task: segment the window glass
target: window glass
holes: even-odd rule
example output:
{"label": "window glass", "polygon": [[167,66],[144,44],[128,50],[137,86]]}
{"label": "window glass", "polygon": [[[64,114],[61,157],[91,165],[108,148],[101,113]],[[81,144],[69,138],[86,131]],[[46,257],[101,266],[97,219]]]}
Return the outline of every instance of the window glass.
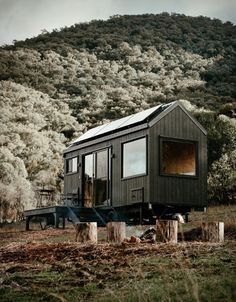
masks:
{"label": "window glass", "polygon": [[108,171],[108,154],[107,150],[102,151],[98,152],[97,153],[97,170],[96,177],[98,178],[102,178],[107,177]]}
{"label": "window glass", "polygon": [[109,205],[110,201],[110,188],[109,167],[110,167],[108,155],[111,154],[109,148],[104,150],[95,152],[84,156],[83,173],[83,202],[85,207],[90,207],[100,205]]}
{"label": "window glass", "polygon": [[66,165],[66,172],[68,173],[72,173],[77,172],[77,157],[72,158],[68,159],[67,158]]}
{"label": "window glass", "polygon": [[86,155],[85,158],[85,170],[84,168],[85,175],[91,178],[93,177],[93,154],[88,154],[90,155]]}
{"label": "window glass", "polygon": [[142,138],[137,140],[126,143],[123,144],[123,177],[128,177],[146,173],[146,138]]}
{"label": "window glass", "polygon": [[77,157],[73,158],[72,159],[72,172],[77,172]]}
{"label": "window glass", "polygon": [[162,140],[162,144],[161,165],[161,173],[168,174],[179,175],[183,175],[196,176],[196,143],[192,142],[187,142],[166,140]]}
{"label": "window glass", "polygon": [[92,207],[93,203],[93,164],[94,160],[93,158],[93,154],[89,154],[84,157],[84,169],[83,178],[84,176],[83,183],[83,187],[84,193],[83,191],[84,206],[87,207]]}

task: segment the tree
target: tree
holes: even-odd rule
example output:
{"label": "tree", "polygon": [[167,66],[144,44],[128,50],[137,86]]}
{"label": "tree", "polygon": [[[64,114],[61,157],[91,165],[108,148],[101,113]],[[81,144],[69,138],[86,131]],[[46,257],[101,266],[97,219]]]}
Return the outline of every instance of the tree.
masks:
{"label": "tree", "polygon": [[28,209],[35,206],[35,190],[44,186],[54,190],[58,194],[61,189],[61,179],[58,177],[62,174],[63,166],[62,152],[65,148],[65,144],[67,140],[63,133],[70,130],[74,133],[80,128],[75,120],[71,115],[67,105],[49,97],[45,94],[9,81],[2,81],[0,84],[0,103],[1,107],[0,116],[0,204],[1,211],[4,219],[9,218],[16,219],[24,209]]}
{"label": "tree", "polygon": [[236,149],[232,152],[223,154],[220,159],[216,161],[212,164],[211,169],[209,174],[208,183],[209,195],[210,199],[214,202],[227,203],[236,203]]}

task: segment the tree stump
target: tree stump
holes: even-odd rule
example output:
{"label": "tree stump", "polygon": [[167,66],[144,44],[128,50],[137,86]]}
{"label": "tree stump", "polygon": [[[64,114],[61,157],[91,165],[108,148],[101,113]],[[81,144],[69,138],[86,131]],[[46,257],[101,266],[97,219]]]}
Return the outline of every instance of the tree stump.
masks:
{"label": "tree stump", "polygon": [[108,242],[112,242],[119,243],[123,242],[126,236],[126,226],[125,222],[119,222],[111,221],[113,222],[108,222],[106,227],[107,229],[107,238]]}
{"label": "tree stump", "polygon": [[224,222],[203,222],[202,225],[202,237],[203,241],[218,242],[223,242],[224,240]]}
{"label": "tree stump", "polygon": [[168,242],[177,243],[178,225],[178,221],[174,220],[157,220],[156,223],[157,232],[156,237],[156,241],[163,242]]}
{"label": "tree stump", "polygon": [[86,243],[85,242],[97,243],[97,222],[79,222],[74,225],[76,232],[76,239],[75,237],[76,242]]}

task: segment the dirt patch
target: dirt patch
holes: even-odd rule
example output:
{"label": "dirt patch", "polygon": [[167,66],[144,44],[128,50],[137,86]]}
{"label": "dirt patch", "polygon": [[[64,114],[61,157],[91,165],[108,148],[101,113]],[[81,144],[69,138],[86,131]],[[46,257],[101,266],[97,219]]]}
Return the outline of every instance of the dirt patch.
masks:
{"label": "dirt patch", "polygon": [[152,244],[126,244],[126,243],[119,245],[105,243],[101,243],[94,245],[90,244],[70,243],[66,242],[56,243],[51,243],[29,242],[25,244],[17,243],[12,243],[0,249],[0,261],[3,263],[21,263],[38,262],[50,264],[60,261],[62,263],[71,262],[71,261],[84,263],[85,262],[90,262],[95,265],[97,262],[102,263],[111,263],[131,260],[136,257],[141,257],[149,255],[159,255],[163,257],[169,257],[167,256],[176,257],[181,255],[191,254],[201,252],[201,254],[214,252],[218,249],[225,245],[230,246],[234,250],[236,245],[235,241],[222,244],[216,243],[205,243],[197,242],[173,244],[168,243]]}

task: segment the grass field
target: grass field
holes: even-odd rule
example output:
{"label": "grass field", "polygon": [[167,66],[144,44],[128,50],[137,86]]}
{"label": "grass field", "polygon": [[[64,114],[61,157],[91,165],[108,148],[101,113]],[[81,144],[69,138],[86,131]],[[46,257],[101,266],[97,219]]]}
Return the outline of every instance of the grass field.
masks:
{"label": "grass field", "polygon": [[[207,213],[192,212],[190,216],[191,222],[183,226],[180,238],[184,237],[186,241],[180,240],[178,244],[160,243],[150,244],[131,244],[113,245],[105,242],[105,229],[99,229],[99,241],[97,245],[74,243],[74,228],[68,227],[64,230],[36,230],[25,233],[22,226],[13,226],[0,229],[0,301],[155,301],[236,301],[236,206],[230,207],[211,207]],[[204,220],[217,220],[225,222],[225,243],[208,243],[200,241],[199,232],[200,223]],[[140,231],[141,227],[130,227],[126,230],[131,234]]]}

